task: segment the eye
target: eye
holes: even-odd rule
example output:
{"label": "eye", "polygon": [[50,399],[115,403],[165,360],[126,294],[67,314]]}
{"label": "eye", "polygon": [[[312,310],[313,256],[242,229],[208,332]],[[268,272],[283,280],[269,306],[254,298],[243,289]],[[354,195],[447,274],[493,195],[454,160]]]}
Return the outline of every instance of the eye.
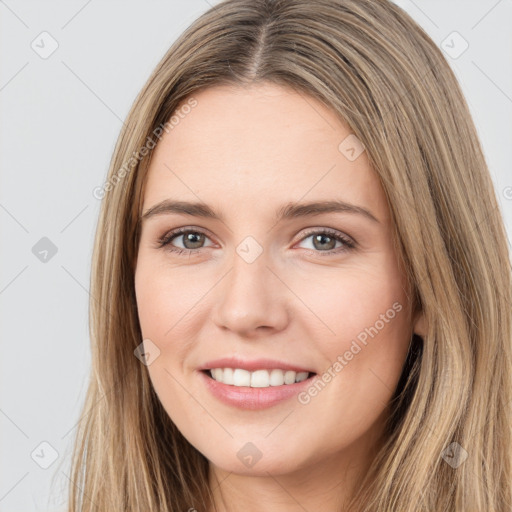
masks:
{"label": "eye", "polygon": [[[204,241],[209,239],[204,232],[196,229],[183,228],[179,228],[163,235],[158,241],[158,248],[163,248],[177,254],[189,253],[187,254],[198,253],[203,247]],[[303,242],[312,236],[312,245],[313,249],[308,252],[317,254],[321,253],[322,256],[342,253],[355,248],[357,244],[352,239],[338,231],[327,228],[308,232],[300,241]],[[176,247],[170,242],[181,237],[184,247]],[[341,247],[336,248],[336,243],[341,244]]]}
{"label": "eye", "polygon": [[[321,230],[316,230],[308,233],[307,236],[302,239],[302,242],[312,237],[312,246],[314,250],[309,252],[321,253],[321,256],[328,255],[337,254],[348,251],[355,248],[356,244],[352,239],[341,233],[335,230],[325,228]],[[336,243],[341,243],[341,247],[336,248]]]}
{"label": "eye", "polygon": [[[158,248],[166,247],[166,249],[177,254],[199,252],[195,249],[202,249],[201,245],[207,237],[206,234],[201,231],[194,229],[194,230],[186,228],[181,228],[167,233],[158,240]],[[173,246],[171,243],[174,239],[178,239],[181,238],[184,245],[183,248]]]}

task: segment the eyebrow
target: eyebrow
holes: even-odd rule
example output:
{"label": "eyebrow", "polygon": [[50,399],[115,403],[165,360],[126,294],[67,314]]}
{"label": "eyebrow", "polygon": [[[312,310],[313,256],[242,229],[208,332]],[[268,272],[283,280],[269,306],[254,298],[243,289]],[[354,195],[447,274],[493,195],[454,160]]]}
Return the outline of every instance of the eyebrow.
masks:
{"label": "eyebrow", "polygon": [[[347,213],[360,215],[376,223],[381,223],[370,211],[363,207],[351,204],[341,200],[330,200],[326,201],[303,203],[287,203],[277,210],[275,217],[276,222],[311,216],[321,215],[327,213]],[[141,217],[142,221],[158,215],[171,214],[183,214],[192,216],[219,220],[224,223],[224,216],[205,203],[180,201],[170,199],[166,199],[149,208]]]}

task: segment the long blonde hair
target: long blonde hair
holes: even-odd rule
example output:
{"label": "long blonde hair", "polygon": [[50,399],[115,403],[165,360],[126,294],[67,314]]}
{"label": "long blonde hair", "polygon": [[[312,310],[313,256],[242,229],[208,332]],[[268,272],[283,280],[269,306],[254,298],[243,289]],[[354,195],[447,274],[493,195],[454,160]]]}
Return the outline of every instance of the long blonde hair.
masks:
{"label": "long blonde hair", "polygon": [[[365,478],[350,510],[382,512],[478,512],[504,511],[512,508],[511,439],[512,342],[511,323],[511,269],[506,234],[486,162],[466,103],[451,68],[432,40],[404,11],[389,1],[361,0],[224,0],[200,16],[173,44],[136,98],[117,142],[106,181],[96,195],[103,198],[96,232],[91,280],[90,323],[92,369],[81,421],[77,427],[71,476],[69,511],[209,511],[213,506],[208,481],[208,461],[179,433],[153,391],[146,368],[133,353],[142,340],[134,290],[134,280],[145,178],[154,145],[173,114],[199,90],[221,84],[245,85],[270,81],[318,99],[339,115],[363,144],[386,193],[394,223],[397,248],[412,287],[414,308],[424,313],[429,330],[422,339],[415,339],[392,405],[386,441]],[[454,449],[468,456],[458,467],[446,462],[445,452]]]}

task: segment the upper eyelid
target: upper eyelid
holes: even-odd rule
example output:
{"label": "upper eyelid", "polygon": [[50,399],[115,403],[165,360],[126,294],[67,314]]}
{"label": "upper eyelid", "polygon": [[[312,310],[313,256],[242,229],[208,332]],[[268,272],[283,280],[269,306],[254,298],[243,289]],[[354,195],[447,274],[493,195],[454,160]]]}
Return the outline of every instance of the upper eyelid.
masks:
{"label": "upper eyelid", "polygon": [[208,231],[201,228],[191,228],[185,227],[183,228],[178,228],[167,231],[158,238],[161,239],[168,239],[175,238],[186,233],[191,232],[195,232],[203,234],[211,238]]}

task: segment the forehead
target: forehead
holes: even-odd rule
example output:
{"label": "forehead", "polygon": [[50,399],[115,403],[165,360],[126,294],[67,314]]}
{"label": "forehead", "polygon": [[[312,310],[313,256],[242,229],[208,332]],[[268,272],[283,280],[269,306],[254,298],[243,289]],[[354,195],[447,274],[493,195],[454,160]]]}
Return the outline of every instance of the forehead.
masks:
{"label": "forehead", "polygon": [[378,177],[370,167],[365,150],[355,160],[347,158],[346,145],[353,145],[353,136],[349,127],[334,112],[311,96],[272,84],[261,84],[248,87],[220,86],[206,89],[192,95],[197,103],[190,109],[176,109],[180,121],[163,135],[154,151],[145,188],[144,209],[168,197],[201,200],[223,211],[226,198],[237,211],[242,207],[263,207],[267,202],[279,205],[287,201],[334,199],[345,200],[368,206],[382,219],[387,218],[387,209]]}

